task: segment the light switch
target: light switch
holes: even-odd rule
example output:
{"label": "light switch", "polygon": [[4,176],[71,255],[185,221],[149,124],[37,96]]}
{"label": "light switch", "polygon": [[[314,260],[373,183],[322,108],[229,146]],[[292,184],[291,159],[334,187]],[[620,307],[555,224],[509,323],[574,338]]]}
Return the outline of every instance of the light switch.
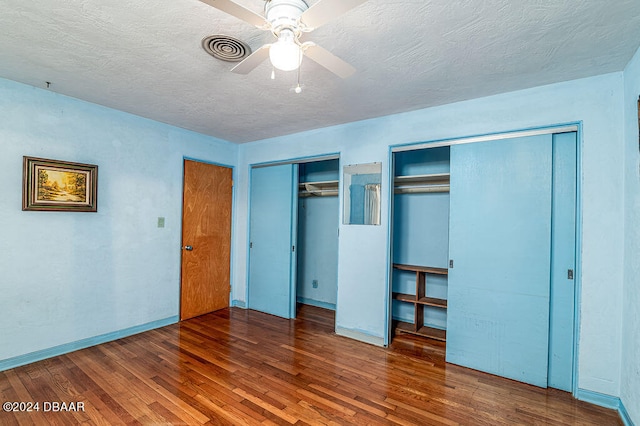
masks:
{"label": "light switch", "polygon": [[158,217],[157,222],[157,227],[160,228],[164,228],[165,226],[165,218],[163,217]]}

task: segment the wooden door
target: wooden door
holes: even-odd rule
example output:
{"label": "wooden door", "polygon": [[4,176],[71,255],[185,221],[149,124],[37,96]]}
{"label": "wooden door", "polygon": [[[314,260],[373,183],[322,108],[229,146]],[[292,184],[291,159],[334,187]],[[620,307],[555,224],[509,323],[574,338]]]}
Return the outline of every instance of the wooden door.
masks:
{"label": "wooden door", "polygon": [[458,145],[451,146],[450,225],[450,259],[454,262],[448,276],[447,351],[446,360],[450,362],[543,387],[547,387],[549,330],[551,227],[552,135],[542,135],[516,139]]}
{"label": "wooden door", "polygon": [[180,316],[183,320],[224,308],[229,306],[230,282],[230,258],[232,207],[232,169],[196,161],[184,160],[182,256],[181,283],[181,301]]}
{"label": "wooden door", "polygon": [[289,164],[265,167],[253,168],[251,174],[250,205],[250,247],[249,270],[249,308],[285,318],[295,318],[295,258],[294,245],[296,240],[297,218],[297,166]]}

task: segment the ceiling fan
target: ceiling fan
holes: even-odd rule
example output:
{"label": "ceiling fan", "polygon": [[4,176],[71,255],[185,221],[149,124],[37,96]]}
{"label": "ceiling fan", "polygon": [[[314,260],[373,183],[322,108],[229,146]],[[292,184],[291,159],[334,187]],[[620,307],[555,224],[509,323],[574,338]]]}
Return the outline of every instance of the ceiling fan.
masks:
{"label": "ceiling fan", "polygon": [[278,41],[274,43],[266,44],[255,51],[230,71],[241,74],[247,74],[269,57],[274,67],[283,71],[290,71],[298,69],[304,55],[342,78],[347,78],[355,72],[355,68],[325,49],[310,41],[302,43],[299,39],[303,33],[310,32],[336,17],[365,2],[367,0],[321,0],[309,7],[304,0],[266,0],[264,17],[231,0],[199,0],[204,3],[238,18],[260,29],[271,31]]}

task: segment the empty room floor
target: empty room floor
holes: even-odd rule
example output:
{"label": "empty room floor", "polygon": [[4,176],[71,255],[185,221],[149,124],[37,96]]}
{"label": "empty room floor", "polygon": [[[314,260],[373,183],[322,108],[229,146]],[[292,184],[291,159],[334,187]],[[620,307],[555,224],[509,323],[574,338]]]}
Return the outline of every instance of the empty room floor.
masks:
{"label": "empty room floor", "polygon": [[617,412],[575,400],[570,394],[552,389],[544,389],[445,363],[444,344],[409,336],[396,337],[389,348],[377,347],[335,335],[333,331],[333,312],[309,306],[300,306],[297,320],[288,320],[249,310],[229,308],[179,323],[13,369],[0,372],[0,396],[3,402],[39,402],[38,411],[0,411],[0,424],[183,424],[190,425],[315,424],[490,425],[537,424],[622,425]]}

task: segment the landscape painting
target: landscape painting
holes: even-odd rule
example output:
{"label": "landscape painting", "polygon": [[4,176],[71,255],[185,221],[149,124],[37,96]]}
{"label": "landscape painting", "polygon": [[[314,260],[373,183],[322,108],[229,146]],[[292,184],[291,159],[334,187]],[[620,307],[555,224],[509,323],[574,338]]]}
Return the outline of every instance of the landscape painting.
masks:
{"label": "landscape painting", "polygon": [[24,157],[23,174],[23,210],[70,211],[78,211],[93,212],[97,211],[97,166],[95,165],[68,162],[31,157]]}

